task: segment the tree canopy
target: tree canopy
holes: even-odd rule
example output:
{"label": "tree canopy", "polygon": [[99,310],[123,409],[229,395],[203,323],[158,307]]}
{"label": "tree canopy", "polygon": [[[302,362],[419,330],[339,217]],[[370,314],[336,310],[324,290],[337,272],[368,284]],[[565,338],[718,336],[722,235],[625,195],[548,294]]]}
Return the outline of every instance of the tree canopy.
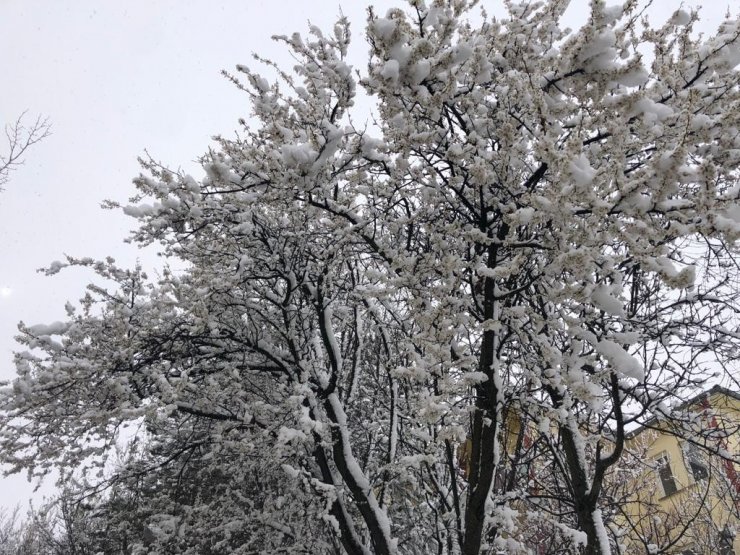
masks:
{"label": "tree canopy", "polygon": [[[128,535],[115,549],[135,553],[330,553],[373,554],[586,553],[619,553],[621,533],[605,482],[625,460],[625,431],[658,415],[692,442],[725,457],[698,418],[674,402],[712,382],[738,383],[737,239],[740,235],[740,73],[740,21],[728,18],[713,37],[697,37],[691,32],[698,15],[679,10],[661,28],[650,27],[637,0],[613,8],[592,0],[587,24],[574,31],[560,25],[568,1],[508,2],[508,18],[480,17],[473,1],[413,1],[380,17],[370,9],[365,33],[370,47],[368,66],[358,72],[347,63],[350,23],[341,17],[333,29],[277,38],[298,60],[292,70],[278,68],[275,83],[243,65],[227,76],[251,98],[252,114],[233,138],[224,137],[201,159],[205,175],[201,180],[144,160],[136,197],[123,210],[139,222],[130,239],[142,245],[156,244],[172,265],[151,278],[142,268],[122,269],[112,260],[68,259],[47,269],[51,275],[66,266],[89,266],[101,277],[62,323],[21,327],[16,380],[1,391],[0,461],[38,476],[56,467],[64,482],[84,468],[85,487],[110,492],[99,498],[111,538]],[[112,470],[105,457],[132,425],[138,431],[126,457]],[[373,99],[377,116],[367,123],[352,116],[359,92]]]}

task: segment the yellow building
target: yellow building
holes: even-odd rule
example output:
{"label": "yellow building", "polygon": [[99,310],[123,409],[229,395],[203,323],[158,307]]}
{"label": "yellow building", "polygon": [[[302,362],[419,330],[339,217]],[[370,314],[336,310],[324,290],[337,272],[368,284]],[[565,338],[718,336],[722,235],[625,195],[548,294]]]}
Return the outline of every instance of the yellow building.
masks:
{"label": "yellow building", "polygon": [[[740,555],[740,464],[740,393],[717,386],[690,399],[677,408],[676,414],[688,417],[700,440],[693,443],[685,439],[686,421],[679,430],[677,422],[653,419],[644,426],[629,433],[621,461],[611,472],[604,485],[602,511],[610,514],[607,525],[619,537],[620,555]],[[543,466],[539,456],[547,460],[549,453],[534,453],[541,431],[529,420],[524,427],[517,411],[505,411],[501,431],[501,442],[506,462],[518,461],[516,484],[528,483],[527,490],[530,494],[548,496],[550,492],[538,489]],[[467,439],[457,449],[459,470],[463,479],[467,479],[470,468],[471,440]],[[549,543],[533,531],[527,539],[534,552],[548,555],[561,552],[548,550]],[[506,488],[503,482],[512,468],[505,463],[496,477],[496,488]],[[558,430],[552,426],[551,435],[557,436]]]}
{"label": "yellow building", "polygon": [[717,386],[683,403],[681,414],[688,413],[693,427],[708,439],[695,442],[679,439],[671,422],[654,419],[629,435],[627,464],[613,475],[611,488],[625,554],[659,553],[689,555],[740,555],[740,467],[737,463],[740,458],[740,394]]}

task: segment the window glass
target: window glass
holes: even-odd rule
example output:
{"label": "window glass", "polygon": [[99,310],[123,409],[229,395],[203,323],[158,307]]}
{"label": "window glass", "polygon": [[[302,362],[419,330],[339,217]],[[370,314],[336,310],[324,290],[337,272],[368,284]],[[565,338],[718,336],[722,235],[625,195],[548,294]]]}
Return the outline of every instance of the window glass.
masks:
{"label": "window glass", "polygon": [[695,481],[700,481],[706,479],[709,474],[707,466],[705,463],[700,450],[695,444],[687,443],[684,448],[684,452],[686,456],[687,467],[688,467]]}
{"label": "window glass", "polygon": [[666,452],[658,457],[657,462],[658,464],[657,468],[665,496],[671,495],[677,492],[678,488],[672,471],[669,458]]}

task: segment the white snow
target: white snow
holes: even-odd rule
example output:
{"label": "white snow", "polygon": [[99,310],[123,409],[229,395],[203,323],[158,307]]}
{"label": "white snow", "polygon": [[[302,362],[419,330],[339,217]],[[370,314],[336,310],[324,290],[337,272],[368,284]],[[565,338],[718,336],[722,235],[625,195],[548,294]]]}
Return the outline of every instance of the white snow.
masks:
{"label": "white snow", "polygon": [[618,344],[609,340],[601,340],[594,345],[595,350],[607,359],[617,372],[640,381],[644,381],[644,366],[628,353]]}
{"label": "white snow", "polygon": [[129,205],[123,208],[123,212],[127,215],[132,217],[139,218],[155,214],[157,212],[156,207],[145,203],[142,203],[138,205]]}
{"label": "white snow", "polygon": [[640,67],[632,71],[626,73],[617,78],[617,82],[621,85],[627,87],[637,87],[645,84],[649,80],[649,75],[645,69],[641,65]]}
{"label": "white snow", "polygon": [[691,18],[690,14],[686,10],[680,9],[673,14],[670,20],[669,20],[671,24],[679,26],[685,26],[690,22]]}
{"label": "white snow", "polygon": [[392,59],[385,62],[384,66],[380,73],[383,78],[393,81],[397,81],[399,76],[399,63],[396,59]]}
{"label": "white snow", "polygon": [[624,10],[622,5],[616,3],[616,5],[605,7],[603,11],[604,18],[607,25],[612,23],[619,19],[623,14]]}
{"label": "white snow", "polygon": [[57,321],[47,325],[39,324],[29,327],[29,330],[33,335],[40,336],[63,335],[69,328],[68,324]]}
{"label": "white snow", "polygon": [[603,555],[610,555],[611,553],[607,532],[605,527],[600,509],[595,509],[592,514],[593,519],[597,534],[601,553]]}
{"label": "white snow", "polygon": [[317,152],[308,144],[284,145],[281,149],[282,159],[287,168],[292,168],[305,169],[306,167],[311,165],[318,156]]}
{"label": "white snow", "polygon": [[612,29],[606,29],[597,34],[582,50],[580,60],[584,65],[585,69],[590,72],[606,71],[614,68],[616,64],[614,60],[617,56],[617,50],[613,47],[616,43],[616,35]]}
{"label": "white snow", "polygon": [[594,291],[590,297],[597,307],[612,315],[621,316],[625,314],[622,301],[619,298],[612,295],[609,287],[600,284]]}
{"label": "white snow", "polygon": [[512,220],[518,225],[526,225],[530,224],[535,214],[535,209],[531,207],[525,207],[519,209],[512,214]]}
{"label": "white snow", "polygon": [[649,98],[643,98],[635,103],[635,107],[638,109],[638,113],[642,113],[647,121],[662,121],[671,116],[674,112],[670,107],[664,104],[656,102]]}
{"label": "white snow", "polygon": [[57,273],[63,268],[67,266],[68,265],[57,260],[54,260],[49,266],[46,270],[46,274],[48,275],[52,275]]}
{"label": "white snow", "polygon": [[396,23],[391,19],[383,18],[379,18],[373,23],[372,28],[376,35],[383,39],[387,40],[391,37],[394,32],[396,28]]}
{"label": "white snow", "polygon": [[586,156],[582,154],[580,154],[571,160],[569,169],[575,183],[579,186],[587,186],[591,184],[597,174],[596,170],[592,168]]}
{"label": "white snow", "polygon": [[349,436],[349,432],[346,414],[337,394],[333,392],[327,398],[336,417],[336,422],[340,435],[344,461],[352,478],[365,495],[369,507],[374,514],[382,531],[390,546],[392,554],[397,552],[397,541],[392,536],[390,522],[385,511],[379,505],[372,489],[371,485],[353,454],[351,448],[351,440]]}
{"label": "white snow", "polygon": [[420,83],[429,76],[431,69],[431,63],[427,60],[421,60],[415,64],[414,63],[413,69],[411,72],[411,80],[415,85]]}

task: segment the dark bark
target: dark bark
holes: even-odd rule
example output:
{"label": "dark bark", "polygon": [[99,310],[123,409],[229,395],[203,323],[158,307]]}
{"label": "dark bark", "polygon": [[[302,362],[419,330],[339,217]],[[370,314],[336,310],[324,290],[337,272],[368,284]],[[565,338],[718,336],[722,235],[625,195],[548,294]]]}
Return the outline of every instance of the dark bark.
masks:
{"label": "dark bark", "polygon": [[[597,445],[593,478],[589,480],[587,464],[580,456],[576,438],[577,430],[573,430],[568,426],[562,426],[561,431],[562,439],[570,481],[571,494],[573,499],[573,504],[579,527],[587,536],[587,543],[583,553],[587,555],[604,555],[599,538],[595,512],[598,507],[598,501],[601,495],[603,480],[608,469],[618,461],[624,448],[624,426],[618,380],[616,374],[612,373],[610,380],[613,408],[617,426],[615,442],[612,453],[605,457],[601,458],[601,444]],[[562,398],[554,389],[550,389],[549,393],[556,407],[562,406]]]}
{"label": "dark bark", "polygon": [[[496,472],[495,445],[499,426],[497,408],[498,389],[494,377],[494,363],[496,355],[496,332],[489,329],[484,332],[482,342],[478,370],[488,377],[486,381],[476,386],[475,411],[473,416],[471,458],[468,500],[465,513],[465,530],[462,553],[466,555],[479,555],[484,530],[485,518],[485,505]],[[495,280],[487,276],[484,281],[483,317],[487,322],[495,318]],[[496,268],[498,248],[496,245],[489,245],[487,267]],[[506,226],[502,226],[497,235],[505,237],[507,231]]]}
{"label": "dark bark", "polygon": [[578,454],[578,450],[574,434],[569,428],[563,426],[562,431],[563,445],[570,476],[574,507],[579,527],[587,535],[587,542],[583,555],[604,555],[601,549],[594,513],[598,496],[592,494],[587,474]]}
{"label": "dark bark", "polygon": [[[341,502],[337,499],[332,503],[330,514],[337,520],[341,534],[340,539],[342,546],[348,555],[364,555],[363,547],[359,542],[356,532],[350,518]],[[321,473],[322,481],[327,484],[334,485],[333,478],[324,449],[320,444],[321,438],[315,435],[316,445],[313,452],[314,458],[318,465]]]}
{"label": "dark bark", "polygon": [[347,463],[346,457],[350,450],[350,446],[346,444],[338,424],[339,419],[329,399],[324,404],[327,415],[332,423],[332,447],[334,462],[342,478],[349,489],[357,507],[368,529],[373,549],[374,555],[390,555],[392,549],[390,544],[391,538],[387,537],[375,512],[370,504],[369,497],[373,493],[363,489],[357,482]]}

